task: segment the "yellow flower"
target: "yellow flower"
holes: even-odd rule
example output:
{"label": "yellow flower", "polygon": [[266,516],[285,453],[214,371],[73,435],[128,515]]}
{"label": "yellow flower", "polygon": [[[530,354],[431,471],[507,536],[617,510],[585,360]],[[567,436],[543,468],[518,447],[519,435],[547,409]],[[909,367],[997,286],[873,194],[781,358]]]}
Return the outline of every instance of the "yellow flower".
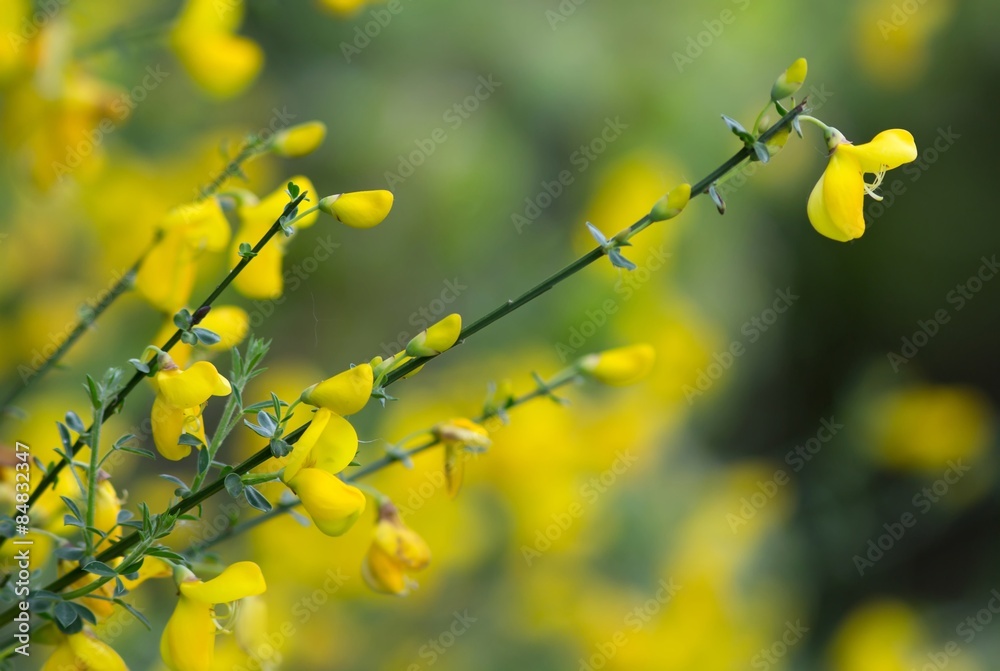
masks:
{"label": "yellow flower", "polygon": [[602,383],[614,386],[624,386],[632,384],[649,374],[655,361],[656,354],[652,346],[647,344],[638,344],[587,355],[577,362],[578,371]]}
{"label": "yellow flower", "polygon": [[788,69],[779,76],[773,85],[771,92],[771,100],[778,101],[788,97],[797,92],[806,79],[807,73],[807,61],[803,58],[799,58],[791,64]]}
{"label": "yellow flower", "polygon": [[351,528],[366,507],[365,495],[359,490],[343,482],[337,475],[350,464],[356,455],[358,444],[357,434],[349,422],[328,409],[320,408],[307,429],[295,444],[282,472],[282,481],[299,496],[303,506],[319,529],[324,533],[331,536],[341,535]]}
{"label": "yellow flower", "polygon": [[[915,160],[917,151],[913,137],[908,131],[896,129],[881,132],[868,144],[852,145],[838,132],[833,130],[829,143],[831,150],[830,161],[824,173],[813,189],[808,202],[808,216],[814,228],[823,235],[836,241],[847,241],[860,237],[865,229],[863,210],[865,193],[880,201],[882,198],[874,191],[882,183],[886,171]],[[876,175],[874,182],[869,184],[864,181],[864,175],[869,173]]]}
{"label": "yellow flower", "polygon": [[169,357],[161,356],[161,367],[155,376],[157,394],[153,404],[151,416],[154,442],[159,452],[167,459],[178,460],[190,454],[191,446],[177,444],[182,433],[189,433],[205,441],[204,427],[201,415],[203,405],[212,395],[225,396],[232,392],[230,382],[210,363],[205,361],[197,362],[186,370],[179,369]]}
{"label": "yellow flower", "polygon": [[[283,290],[283,273],[282,269],[285,244],[288,239],[279,231],[258,253],[234,281],[234,286],[247,297],[262,300],[279,298]],[[279,217],[290,200],[283,185],[258,202],[251,201],[240,205],[237,211],[241,223],[231,250],[231,263],[235,266],[241,259],[238,252],[240,243],[246,242],[253,248]],[[293,182],[312,197],[316,194],[312,182],[304,176],[295,176],[284,182]],[[319,214],[314,211],[295,222],[294,227],[300,229],[310,227],[316,220]],[[299,206],[301,211],[309,205],[304,202]]]}
{"label": "yellow flower", "polygon": [[344,16],[349,16],[356,13],[367,4],[368,0],[318,0],[320,6],[334,13]]}
{"label": "yellow flower", "polygon": [[406,355],[413,357],[435,356],[451,348],[457,341],[462,331],[462,320],[460,315],[456,313],[448,316],[416,335],[408,344],[406,348]]}
{"label": "yellow flower", "polygon": [[456,418],[438,425],[434,429],[435,434],[445,447],[444,469],[448,494],[454,499],[460,489],[464,478],[465,463],[467,450],[478,452],[487,449],[491,444],[488,431],[482,426],[470,420],[463,418]]}
{"label": "yellow flower", "polygon": [[415,532],[404,524],[395,506],[387,501],[380,506],[379,517],[373,540],[363,564],[362,573],[367,584],[376,592],[405,596],[417,584],[409,577],[408,572],[423,570],[430,562],[430,551],[425,541]]}
{"label": "yellow flower", "polygon": [[126,664],[118,654],[109,646],[95,637],[91,632],[85,630],[81,632],[62,637],[58,645],[51,656],[42,667],[42,671],[128,671]]}
{"label": "yellow flower", "polygon": [[199,580],[186,569],[181,570],[180,596],[176,607],[163,632],[160,648],[164,663],[173,671],[209,671],[212,667],[217,626],[213,604],[226,603],[261,594],[267,589],[260,569],[256,563],[245,561],[232,564],[217,577],[206,582]]}
{"label": "yellow flower", "polygon": [[298,157],[306,155],[316,150],[326,137],[327,129],[324,123],[317,121],[312,121],[277,131],[271,145],[275,153],[284,157]]}
{"label": "yellow flower", "polygon": [[914,609],[902,602],[891,600],[880,600],[864,604],[850,613],[840,625],[834,636],[829,653],[830,668],[836,671],[905,671],[918,667],[924,660],[923,650],[928,646],[925,629]]}
{"label": "yellow flower", "polygon": [[390,212],[394,199],[393,193],[385,190],[355,192],[328,196],[320,200],[319,205],[321,210],[335,217],[344,224],[356,228],[371,228],[382,222]]}
{"label": "yellow flower", "polygon": [[361,410],[366,404],[371,395],[374,379],[371,364],[365,363],[351,368],[306,389],[302,394],[302,400],[306,403],[313,406],[326,409],[340,416],[348,416]]}
{"label": "yellow flower", "polygon": [[691,193],[691,184],[683,183],[673,189],[656,204],[650,213],[651,220],[656,222],[667,220],[675,217],[681,213],[689,202]]}
{"label": "yellow flower", "polygon": [[188,303],[197,273],[195,263],[201,251],[217,252],[225,249],[230,237],[230,228],[219,202],[213,197],[203,201],[175,208],[166,215],[158,227],[161,237],[145,257],[136,276],[135,286],[141,295],[155,307],[168,314],[172,314]]}
{"label": "yellow flower", "polygon": [[222,3],[211,0],[188,0],[180,14],[171,34],[171,44],[179,60],[192,78],[199,86],[210,94],[220,98],[232,97],[243,91],[256,77],[263,65],[263,52],[259,45],[250,39],[234,34],[242,22],[244,7],[242,0],[232,0]]}

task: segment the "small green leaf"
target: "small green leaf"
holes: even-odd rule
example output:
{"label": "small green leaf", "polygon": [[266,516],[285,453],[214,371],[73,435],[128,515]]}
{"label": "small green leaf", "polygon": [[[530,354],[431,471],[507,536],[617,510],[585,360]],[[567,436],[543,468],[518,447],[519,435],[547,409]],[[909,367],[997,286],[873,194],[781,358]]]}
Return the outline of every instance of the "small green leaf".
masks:
{"label": "small green leaf", "polygon": [[213,345],[218,343],[221,341],[221,337],[213,331],[199,327],[194,327],[191,332],[202,344],[209,345]]}
{"label": "small green leaf", "polygon": [[252,248],[250,244],[246,242],[242,242],[239,246],[239,250],[238,253],[240,257],[245,258],[252,258],[258,255],[256,252],[252,251]]}
{"label": "small green leaf", "polygon": [[272,507],[270,503],[257,489],[252,486],[247,485],[244,489],[244,493],[249,504],[253,507],[264,512],[270,511]]}
{"label": "small green leaf", "polygon": [[146,374],[150,372],[149,366],[144,362],[139,359],[135,358],[129,359],[129,363],[140,372]]}
{"label": "small green leaf", "polygon": [[116,571],[106,564],[102,562],[94,560],[82,567],[84,571],[103,577],[114,577],[118,575]]}
{"label": "small green leaf", "polygon": [[65,420],[70,429],[79,434],[82,434],[86,432],[86,428],[80,417],[73,411],[66,412]]}
{"label": "small green leaf", "polygon": [[229,473],[224,480],[224,485],[227,491],[233,498],[237,498],[242,494],[244,486],[239,475],[235,473]]}
{"label": "small green leaf", "polygon": [[185,445],[200,448],[205,443],[197,436],[186,432],[181,434],[178,440],[178,445]]}

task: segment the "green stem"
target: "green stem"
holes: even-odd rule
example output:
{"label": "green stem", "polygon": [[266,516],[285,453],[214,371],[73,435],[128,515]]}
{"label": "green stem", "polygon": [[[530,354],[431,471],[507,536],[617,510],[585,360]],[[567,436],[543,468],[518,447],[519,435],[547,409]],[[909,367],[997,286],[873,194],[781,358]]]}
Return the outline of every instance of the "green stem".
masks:
{"label": "green stem", "polygon": [[[466,338],[513,311],[510,306],[523,305],[574,274],[602,256],[604,251],[599,247],[574,262],[516,300],[506,303],[464,329],[459,339]],[[169,509],[169,514],[179,515],[188,511],[224,489],[224,478],[218,478],[200,490],[184,498]],[[692,198],[707,191],[711,184],[750,155],[750,150],[744,147],[711,173],[692,187]],[[115,558],[139,543],[141,538],[139,532],[132,532],[98,555],[97,560],[105,561]],[[235,467],[233,471],[239,475],[246,474],[271,458],[271,448],[266,446]],[[760,141],[765,142],[780,130],[792,122],[804,110],[804,100],[759,137]],[[79,579],[85,573],[78,567],[47,585],[45,590],[58,592]],[[435,357],[422,357],[409,362],[389,375],[385,385],[389,385]],[[310,424],[306,423],[288,435],[285,439],[290,445],[296,443]],[[0,614],[0,627],[10,622],[16,613],[15,606]],[[265,237],[269,239],[280,226],[277,221]],[[352,478],[362,477],[373,471],[357,471]],[[636,226],[647,221],[645,217],[632,226]],[[413,450],[429,449],[425,444]],[[246,259],[236,268],[241,269]],[[262,239],[258,247],[267,241]],[[179,339],[179,331],[174,338]],[[533,394],[541,394],[537,389]]]}
{"label": "green stem", "polygon": [[86,527],[84,533],[89,555],[92,550],[92,544],[89,528],[95,527],[96,501],[98,484],[99,462],[99,449],[102,424],[98,419],[104,416],[104,402],[102,401],[99,407],[95,408],[94,421],[89,435],[90,453],[90,461],[88,473],[87,501],[86,520]]}

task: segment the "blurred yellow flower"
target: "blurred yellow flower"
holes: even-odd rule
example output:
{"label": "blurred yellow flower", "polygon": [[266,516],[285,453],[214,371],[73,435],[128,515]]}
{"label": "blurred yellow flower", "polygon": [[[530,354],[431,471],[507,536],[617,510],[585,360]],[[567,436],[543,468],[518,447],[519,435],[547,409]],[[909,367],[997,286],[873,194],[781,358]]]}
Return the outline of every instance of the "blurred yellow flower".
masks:
{"label": "blurred yellow flower", "polygon": [[974,461],[985,453],[994,439],[995,433],[992,407],[982,392],[970,387],[922,385],[894,391],[877,401],[871,409],[870,429],[871,434],[869,442],[877,458],[892,467],[935,472],[947,467],[950,461],[965,459]]}
{"label": "blurred yellow flower", "polygon": [[362,229],[370,228],[379,224],[388,216],[394,201],[394,196],[390,191],[382,190],[354,192],[325,197],[318,202],[321,210],[337,218],[340,222],[352,227]]}
{"label": "blurred yellow flower", "polygon": [[[863,208],[865,194],[881,201],[875,190],[880,186],[886,171],[917,159],[917,151],[913,137],[907,130],[894,129],[879,133],[871,142],[859,145],[852,145],[836,130],[828,141],[831,151],[828,166],[810,195],[807,208],[809,218],[814,228],[823,235],[836,241],[847,241],[861,237],[865,229]],[[873,184],[865,183],[864,176],[868,172],[876,175]]]}
{"label": "blurred yellow flower", "polygon": [[952,17],[957,3],[952,0],[936,0],[932,2],[899,2],[895,0],[870,0],[858,4],[854,27],[849,33],[854,36],[857,60],[861,70],[880,85],[896,89],[905,88],[916,83],[926,70],[930,60],[930,43]]}
{"label": "blurred yellow flower", "polygon": [[477,452],[487,449],[491,444],[488,430],[479,424],[465,418],[456,418],[435,426],[434,433],[444,446],[444,469],[447,491],[450,497],[454,498],[460,489],[464,478],[465,465],[468,449]]}
{"label": "blurred yellow flower", "polygon": [[867,603],[849,614],[834,636],[829,655],[833,671],[909,671],[925,660],[921,653],[927,645],[925,633],[916,613],[904,603],[886,600]]}
{"label": "blurred yellow flower", "polygon": [[461,334],[462,328],[462,319],[459,314],[454,313],[447,316],[420,333],[410,340],[406,348],[406,354],[411,357],[435,356],[451,348],[457,341]]}
{"label": "blurred yellow flower", "polygon": [[251,84],[263,66],[264,54],[260,46],[251,39],[234,34],[242,22],[245,7],[242,0],[229,0],[221,3],[214,0],[188,0],[181,12],[171,33],[171,44],[179,60],[193,80],[206,92],[219,98],[228,98],[239,94]]}
{"label": "blurred yellow flower", "polygon": [[316,150],[326,137],[327,131],[326,125],[318,121],[312,121],[277,131],[272,141],[272,148],[275,153],[284,157],[298,157],[306,155]]}
{"label": "blurred yellow flower", "polygon": [[204,200],[175,208],[168,213],[159,224],[158,231],[161,236],[144,259],[136,276],[135,285],[140,294],[155,307],[171,315],[188,303],[195,280],[197,258],[202,251],[221,252],[229,242],[230,228],[218,200],[214,198]]}
{"label": "blurred yellow flower", "polygon": [[206,582],[199,580],[187,569],[178,569],[180,596],[176,607],[163,632],[160,648],[163,661],[173,671],[210,671],[213,663],[216,631],[214,604],[233,602],[243,598],[260,595],[267,589],[260,569],[254,562],[243,561],[230,565],[217,577]]}
{"label": "blurred yellow flower", "polygon": [[585,375],[605,384],[616,386],[625,386],[633,384],[649,374],[655,362],[656,352],[650,344],[637,344],[587,355],[580,359],[577,364],[578,370]]}
{"label": "blurred yellow flower", "polygon": [[229,381],[210,363],[205,361],[197,362],[186,370],[179,369],[168,356],[161,355],[160,369],[155,376],[157,394],[152,407],[151,418],[154,442],[159,452],[167,459],[178,460],[188,456],[192,446],[177,444],[183,432],[194,435],[204,443],[205,435],[202,417],[202,406],[212,395],[223,396],[230,394],[232,390]]}
{"label": "blurred yellow flower", "polygon": [[343,16],[349,16],[355,14],[368,4],[372,0],[318,0],[318,4],[323,8],[333,13]]}
{"label": "blurred yellow flower", "polygon": [[396,508],[391,502],[385,501],[379,507],[379,520],[376,526],[373,540],[365,559],[362,569],[363,576],[368,585],[377,592],[404,596],[417,585],[407,574],[426,568],[430,562],[430,550],[425,541],[402,521]]}
{"label": "blurred yellow flower", "polygon": [[[262,300],[279,298],[284,290],[283,257],[287,238],[279,231],[257,254],[233,282],[238,291],[247,297]],[[244,242],[253,247],[274,224],[290,200],[283,185],[258,202],[244,202],[237,208],[240,227],[234,238],[230,256],[233,266],[240,261],[239,246]],[[307,197],[315,201],[316,191],[310,179],[300,175],[291,178],[282,183],[292,182],[300,187],[301,191],[310,193]],[[307,228],[317,220],[318,212],[312,212],[297,220],[294,225],[295,230]],[[300,210],[306,209],[307,203],[300,204]]]}
{"label": "blurred yellow flower", "polygon": [[58,645],[46,662],[42,667],[42,671],[128,671],[126,664],[118,654],[108,645],[100,640],[87,630],[61,637]]}

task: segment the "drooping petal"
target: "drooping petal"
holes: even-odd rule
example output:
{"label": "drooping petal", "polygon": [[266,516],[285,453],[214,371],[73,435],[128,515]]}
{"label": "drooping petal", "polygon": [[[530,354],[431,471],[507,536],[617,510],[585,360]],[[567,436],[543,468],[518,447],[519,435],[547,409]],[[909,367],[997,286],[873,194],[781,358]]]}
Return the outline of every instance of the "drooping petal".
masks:
{"label": "drooping petal", "polygon": [[200,361],[183,371],[176,369],[159,371],[156,375],[158,394],[167,403],[177,408],[188,408],[200,405],[213,395],[224,396],[231,393],[231,385],[225,377],[219,374],[214,365],[206,361]]}
{"label": "drooping petal", "polygon": [[360,411],[366,404],[371,395],[374,380],[372,367],[366,363],[342,372],[306,390],[303,394],[303,400],[310,405],[327,409],[338,415],[347,416]]}
{"label": "drooping petal", "polygon": [[161,656],[167,667],[174,671],[210,671],[213,662],[216,628],[213,618],[211,604],[188,598],[182,595],[178,600],[174,611],[164,629],[161,639],[160,648]]}
{"label": "drooping petal", "polygon": [[176,461],[187,457],[191,451],[191,446],[178,444],[181,434],[188,433],[196,436],[204,442],[205,436],[200,405],[193,408],[178,408],[166,402],[159,394],[154,401],[151,413],[151,420],[154,443],[161,455],[170,460]]}
{"label": "drooping petal", "polygon": [[356,488],[345,483],[337,477],[323,470],[314,468],[304,468],[287,484],[300,498],[305,509],[319,530],[329,536],[338,536],[347,532],[353,525],[365,509],[366,502],[364,494]]}
{"label": "drooping petal", "polygon": [[842,154],[851,156],[856,160],[863,173],[879,173],[883,168],[890,170],[915,160],[917,156],[917,149],[912,134],[905,130],[899,129],[885,130],[874,137],[871,142],[859,145],[842,144],[836,148],[834,154]]}
{"label": "drooping petal", "polygon": [[295,477],[301,469],[313,466],[315,462],[312,456],[312,451],[333,415],[331,411],[321,407],[314,415],[307,429],[293,446],[292,451],[288,456],[282,472],[282,480],[287,483]]}
{"label": "drooping petal", "polygon": [[844,242],[860,237],[864,233],[865,227],[863,212],[864,184],[863,177],[859,166],[852,156],[843,154],[838,146],[831,158],[826,170],[815,186],[808,201],[807,210],[810,221],[817,232],[831,239]]}
{"label": "drooping petal", "polygon": [[191,581],[180,583],[180,593],[186,598],[207,604],[228,603],[245,597],[258,595],[266,592],[266,585],[262,572],[256,563],[248,561],[242,561],[229,565],[219,576],[207,581]]}

